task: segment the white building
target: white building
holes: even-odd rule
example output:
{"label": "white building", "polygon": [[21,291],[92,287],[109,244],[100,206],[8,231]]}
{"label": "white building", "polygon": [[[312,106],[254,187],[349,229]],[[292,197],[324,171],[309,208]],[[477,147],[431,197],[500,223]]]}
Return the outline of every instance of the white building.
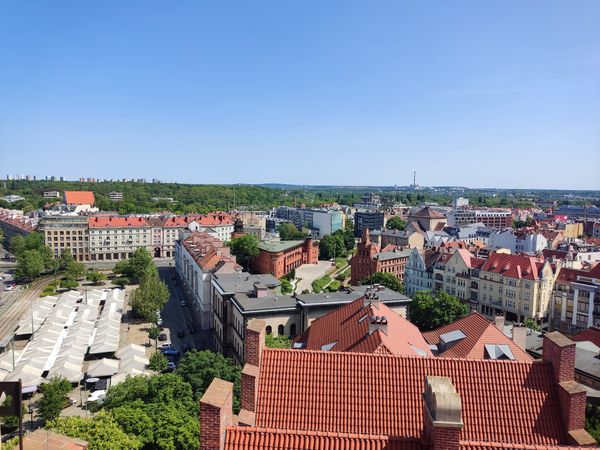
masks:
{"label": "white building", "polygon": [[492,250],[507,249],[511,251],[511,253],[523,253],[536,254],[540,252],[548,246],[547,240],[543,235],[532,232],[528,232],[516,234],[510,229],[491,233],[489,237],[487,247]]}
{"label": "white building", "polygon": [[404,276],[404,284],[406,295],[413,296],[418,290],[433,290],[433,263],[430,257],[434,257],[438,254],[428,250],[420,251],[418,249],[414,248],[408,258]]}

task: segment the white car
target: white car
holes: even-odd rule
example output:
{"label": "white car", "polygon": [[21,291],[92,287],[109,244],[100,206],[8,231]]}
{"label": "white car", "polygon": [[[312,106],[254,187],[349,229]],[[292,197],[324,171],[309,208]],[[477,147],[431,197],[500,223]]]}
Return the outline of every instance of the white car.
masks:
{"label": "white car", "polygon": [[13,285],[9,285],[11,284],[5,286],[5,291],[11,291],[13,290],[15,286]]}

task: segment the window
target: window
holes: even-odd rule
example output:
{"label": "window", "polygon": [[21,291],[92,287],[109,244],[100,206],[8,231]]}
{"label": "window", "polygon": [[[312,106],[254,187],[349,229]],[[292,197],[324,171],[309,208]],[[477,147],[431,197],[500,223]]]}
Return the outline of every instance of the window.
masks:
{"label": "window", "polygon": [[282,336],[282,334],[283,336],[285,332],[285,328],[283,324],[282,326],[281,323],[278,327],[278,335]]}
{"label": "window", "polygon": [[267,335],[271,335],[272,333],[272,328],[269,324],[269,326],[266,326],[266,333]]}
{"label": "window", "polygon": [[290,336],[292,336],[292,337],[296,335],[296,325],[294,322],[292,325],[291,323],[290,330]]}

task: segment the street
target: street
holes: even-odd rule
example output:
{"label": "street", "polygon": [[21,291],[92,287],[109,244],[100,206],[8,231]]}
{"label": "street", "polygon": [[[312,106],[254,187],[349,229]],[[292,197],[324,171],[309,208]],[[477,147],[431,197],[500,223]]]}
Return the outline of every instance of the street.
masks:
{"label": "street", "polygon": [[[176,275],[175,269],[170,267],[158,267],[159,275],[167,285],[171,294],[169,299],[161,314],[163,321],[164,332],[170,337],[168,341],[183,354],[184,345],[191,349],[206,349],[210,347],[211,339],[210,332],[200,330],[199,321],[196,319],[193,306],[189,300],[185,299],[188,306],[181,306],[180,301],[185,298],[180,289],[179,282],[173,279]],[[178,331],[184,331],[184,337],[178,338]],[[191,333],[190,325],[193,325],[194,332]],[[165,343],[159,341],[159,345]]]}

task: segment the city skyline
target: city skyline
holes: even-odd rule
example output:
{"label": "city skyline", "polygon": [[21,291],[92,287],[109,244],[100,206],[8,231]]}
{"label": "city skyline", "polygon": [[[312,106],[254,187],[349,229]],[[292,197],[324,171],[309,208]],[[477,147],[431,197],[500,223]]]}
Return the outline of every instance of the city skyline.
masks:
{"label": "city skyline", "polygon": [[[96,5],[61,2],[46,5],[0,4],[0,99],[0,151],[3,173],[57,174],[66,178],[141,178],[199,184],[264,184],[393,186],[411,184],[414,169],[422,186],[469,186],[536,189],[600,190],[600,4],[592,1],[532,3],[509,2],[489,4],[466,1],[433,7],[391,2],[367,6],[360,3],[271,3],[216,5],[106,2]],[[565,174],[566,164],[572,166],[577,176]]]}

